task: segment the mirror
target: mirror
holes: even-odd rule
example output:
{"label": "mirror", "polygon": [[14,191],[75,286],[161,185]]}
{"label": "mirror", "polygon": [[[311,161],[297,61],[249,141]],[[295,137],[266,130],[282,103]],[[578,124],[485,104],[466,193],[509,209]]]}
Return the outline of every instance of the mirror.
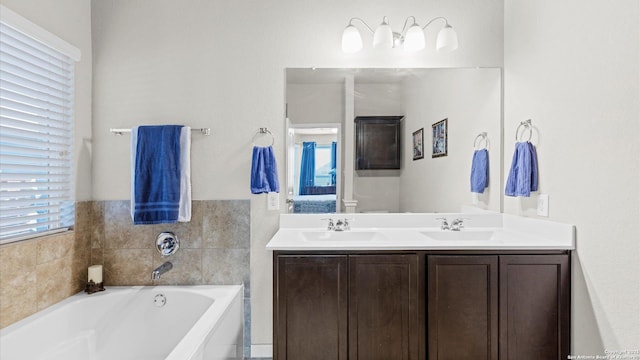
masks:
{"label": "mirror", "polygon": [[[335,201],[335,212],[459,212],[462,205],[471,204],[482,209],[501,211],[502,193],[502,81],[500,68],[340,69],[311,69],[289,68],[286,72],[286,89],[288,149],[287,154],[287,196],[291,212],[328,212],[326,204],[314,208],[313,201]],[[302,137],[292,138],[298,128],[313,129],[336,129],[335,200],[326,197],[314,199],[309,195],[300,194],[300,154],[294,150],[295,146],[302,149]],[[355,170],[355,151],[358,140],[354,121],[355,117],[392,117],[400,117],[400,169],[388,170]],[[480,194],[470,192],[471,161],[475,150],[486,147],[489,154],[489,186]],[[332,191],[331,182],[311,184],[317,192]],[[443,129],[439,126],[446,118],[446,155],[441,154]],[[294,211],[296,202],[303,202],[309,211]],[[421,156],[414,156],[419,142],[423,145]],[[434,131],[437,144],[434,149]],[[480,136],[486,132],[486,138]]]}

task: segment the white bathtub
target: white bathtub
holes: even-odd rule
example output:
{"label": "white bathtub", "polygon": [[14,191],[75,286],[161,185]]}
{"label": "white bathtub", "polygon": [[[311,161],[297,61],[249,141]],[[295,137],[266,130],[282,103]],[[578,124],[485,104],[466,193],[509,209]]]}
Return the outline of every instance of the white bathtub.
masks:
{"label": "white bathtub", "polygon": [[[113,360],[182,360],[243,359],[243,286],[169,286],[141,287],[107,287],[107,291],[91,294],[79,293],[27,318],[0,330],[0,359],[5,360]],[[162,298],[159,294],[164,296],[165,304],[161,307]]]}

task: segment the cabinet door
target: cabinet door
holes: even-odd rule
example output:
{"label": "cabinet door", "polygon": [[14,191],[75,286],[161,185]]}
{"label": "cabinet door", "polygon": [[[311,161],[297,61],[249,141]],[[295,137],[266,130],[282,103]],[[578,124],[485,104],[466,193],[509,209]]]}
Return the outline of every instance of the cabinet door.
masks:
{"label": "cabinet door", "polygon": [[429,256],[427,260],[428,266],[428,294],[427,299],[428,315],[428,351],[430,360],[465,360],[498,359],[498,256]]}
{"label": "cabinet door", "polygon": [[281,255],[276,258],[274,289],[274,341],[275,347],[274,360],[323,360],[330,359],[347,360],[347,256],[291,256]]}
{"label": "cabinet door", "polygon": [[500,358],[505,360],[510,359],[514,360],[567,359],[570,350],[569,309],[570,294],[569,283],[569,255],[514,255],[512,256],[500,256]]}
{"label": "cabinet door", "polygon": [[420,318],[418,291],[424,288],[419,285],[418,272],[418,255],[366,255],[350,256],[349,331],[349,359],[374,360],[419,359],[420,343],[425,341],[419,326]]}

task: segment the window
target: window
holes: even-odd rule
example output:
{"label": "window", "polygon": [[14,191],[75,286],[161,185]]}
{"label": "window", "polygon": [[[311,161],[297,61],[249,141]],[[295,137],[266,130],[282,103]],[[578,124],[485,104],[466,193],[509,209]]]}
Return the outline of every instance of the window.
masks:
{"label": "window", "polygon": [[0,22],[0,242],[7,242],[70,228],[74,224],[73,139],[74,61],[79,59],[79,51],[63,41],[2,6]]}
{"label": "window", "polygon": [[317,145],[315,153],[315,171],[314,186],[330,186],[336,184],[332,184],[332,170],[335,172],[332,168],[331,157],[331,145]]}

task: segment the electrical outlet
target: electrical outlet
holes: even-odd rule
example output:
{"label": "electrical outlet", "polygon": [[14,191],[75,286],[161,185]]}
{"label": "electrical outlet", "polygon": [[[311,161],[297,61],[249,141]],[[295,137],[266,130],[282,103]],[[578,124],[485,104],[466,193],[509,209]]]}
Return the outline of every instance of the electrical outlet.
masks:
{"label": "electrical outlet", "polygon": [[279,193],[274,192],[270,192],[267,196],[267,206],[268,210],[279,210],[280,207],[279,202]]}
{"label": "electrical outlet", "polygon": [[547,194],[541,194],[538,196],[537,209],[537,213],[539,216],[543,216],[548,217],[549,215],[549,195]]}

